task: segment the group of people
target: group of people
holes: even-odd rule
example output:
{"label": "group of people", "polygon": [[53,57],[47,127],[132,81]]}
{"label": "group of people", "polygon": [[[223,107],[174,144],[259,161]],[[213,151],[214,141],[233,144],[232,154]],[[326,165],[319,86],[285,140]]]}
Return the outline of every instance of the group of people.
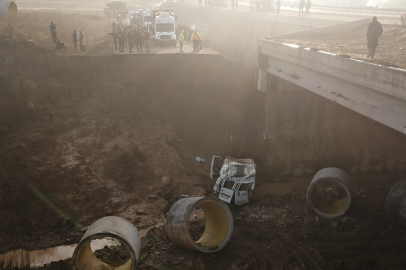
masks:
{"label": "group of people", "polygon": [[74,49],[76,50],[77,48],[77,44],[79,39],[80,49],[81,51],[85,51],[84,40],[84,32],[82,31],[78,34],[76,30],[73,30],[73,34],[72,32],[71,36],[73,40]]}
{"label": "group of people", "polygon": [[[65,44],[57,37],[57,24],[53,21],[51,21],[51,23],[49,27],[52,38],[53,45],[54,43],[57,51],[62,50],[60,49],[66,50]],[[78,40],[79,42],[81,51],[85,51],[84,38],[84,32],[82,31],[78,34],[76,30],[75,29],[71,35],[73,42],[74,48],[76,51]]]}
{"label": "group of people", "polygon": [[[114,45],[116,50],[119,50],[119,52],[125,52],[125,48],[128,44],[129,49],[128,52],[133,54],[132,50],[134,46],[137,48],[137,52],[143,52],[143,45],[145,49],[144,52],[151,52],[151,34],[148,30],[148,27],[141,27],[135,24],[125,25],[121,23],[116,23],[115,20],[112,24],[112,30],[111,34],[113,38]],[[180,52],[184,52],[183,49],[184,44],[191,42],[193,46],[193,52],[198,54],[201,49],[202,51],[203,32],[194,30],[189,26],[177,25],[175,30],[176,40],[179,41],[180,47]]]}
{"label": "group of people", "polygon": [[306,16],[309,17],[309,13],[311,6],[311,2],[312,1],[308,0],[305,2],[305,0],[300,0],[299,5],[299,12],[298,16],[306,17],[304,16],[308,15]]}
{"label": "group of people", "polygon": [[190,26],[178,25],[177,24],[176,31],[176,35],[178,42],[179,40],[180,48],[180,52],[183,52],[183,46],[185,43],[189,43],[189,41],[192,43],[193,47],[193,53],[199,53],[199,51],[203,49],[202,46],[203,36],[204,36],[202,31],[193,30]]}
{"label": "group of people", "polygon": [[119,52],[125,52],[126,43],[129,47],[129,53],[133,53],[132,49],[135,45],[138,52],[143,52],[143,44],[144,46],[145,52],[151,52],[150,47],[150,33],[146,27],[140,27],[136,25],[128,24],[130,25],[124,25],[121,23],[116,23],[115,20],[112,24],[112,30],[111,34],[113,38],[114,46],[117,51],[118,48]]}

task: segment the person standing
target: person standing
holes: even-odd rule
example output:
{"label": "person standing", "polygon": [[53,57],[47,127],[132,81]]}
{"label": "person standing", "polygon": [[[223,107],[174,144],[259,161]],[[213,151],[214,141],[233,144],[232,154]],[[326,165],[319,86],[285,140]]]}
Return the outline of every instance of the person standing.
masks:
{"label": "person standing", "polygon": [[127,35],[127,41],[129,45],[129,53],[133,53],[132,49],[134,45],[134,38],[132,30],[129,30],[128,34]]}
{"label": "person standing", "polygon": [[116,30],[115,29],[112,33],[113,40],[115,48],[116,51],[118,48],[118,42],[117,44],[118,39],[118,37],[117,39],[118,34]]}
{"label": "person standing", "polygon": [[191,29],[189,24],[188,28],[187,26],[185,32],[185,37],[186,43],[190,43],[189,42],[191,39]]}
{"label": "person standing", "polygon": [[84,38],[84,32],[82,31],[80,31],[79,36],[80,49],[81,51],[85,51]]}
{"label": "person standing", "polygon": [[234,11],[235,5],[235,0],[231,0],[232,11],[233,9]]}
{"label": "person standing", "polygon": [[304,16],[304,10],[305,4],[305,0],[300,0],[299,5],[299,12],[298,16]]}
{"label": "person standing", "polygon": [[118,30],[117,37],[119,45],[119,52],[124,52],[124,36],[122,32],[122,30]]}
{"label": "person standing", "polygon": [[145,48],[145,52],[151,52],[150,49],[150,35],[147,29],[145,29],[143,35],[144,44]]}
{"label": "person standing", "polygon": [[382,35],[383,31],[382,24],[377,21],[377,17],[375,16],[374,16],[371,23],[369,24],[366,35],[368,42],[367,44],[368,52],[367,58],[372,57],[370,58],[374,58],[375,52],[378,45],[378,40],[381,35]]}
{"label": "person standing", "polygon": [[128,28],[127,27],[123,27],[122,32],[124,38],[123,40],[124,48],[123,46],[123,51],[124,53],[124,49],[126,46],[127,42],[127,38]]}
{"label": "person standing", "polygon": [[188,40],[189,42],[192,38],[192,36],[194,32],[194,30],[190,27],[188,30]]}
{"label": "person standing", "polygon": [[311,6],[311,1],[309,0],[307,0],[306,4],[305,8],[306,7],[305,13],[304,16],[308,15],[306,16],[309,17],[309,13]]}
{"label": "person standing", "polygon": [[280,0],[277,0],[276,5],[276,14],[279,15],[280,11],[281,4]]}
{"label": "person standing", "polygon": [[199,45],[200,37],[198,33],[196,32],[198,31],[194,31],[193,36],[192,34],[193,48],[193,53],[199,53]]}
{"label": "person standing", "polygon": [[50,26],[51,27],[49,27],[52,38],[53,44],[56,44],[57,38],[57,29],[56,25],[52,20]]}
{"label": "person standing", "polygon": [[183,52],[183,48],[184,36],[184,30],[181,30],[179,37],[180,48],[180,52]]}
{"label": "person standing", "polygon": [[78,35],[76,30],[74,30],[71,36],[72,36],[74,47],[75,51],[77,49]]}
{"label": "person standing", "polygon": [[200,38],[199,43],[199,50],[202,50],[202,44],[203,38],[203,34],[201,30],[199,30],[198,34]]}
{"label": "person standing", "polygon": [[142,52],[142,35],[139,30],[140,29],[136,29],[134,36],[134,40],[137,48],[137,52]]}

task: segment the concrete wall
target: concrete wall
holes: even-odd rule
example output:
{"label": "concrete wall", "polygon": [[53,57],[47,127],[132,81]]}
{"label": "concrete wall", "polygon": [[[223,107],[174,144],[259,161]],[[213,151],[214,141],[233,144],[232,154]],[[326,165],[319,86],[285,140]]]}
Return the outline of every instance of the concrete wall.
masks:
{"label": "concrete wall", "polygon": [[[266,161],[269,167],[269,172],[273,174],[292,175],[311,174],[324,167],[338,167],[352,173],[363,172],[389,172],[406,170],[406,136],[394,130],[340,105],[333,101],[328,100],[307,90],[285,80],[277,79],[281,81],[272,85],[271,91],[267,91],[266,106],[265,132],[267,136]],[[286,91],[277,91],[280,83]]]}
{"label": "concrete wall", "polygon": [[178,23],[186,25],[195,24],[197,28],[203,31],[205,39],[204,43],[214,49],[218,50],[221,54],[227,58],[252,67],[256,66],[257,39],[292,32],[341,23],[339,21],[311,18],[277,15],[254,12],[233,11],[229,9],[174,3],[170,3],[164,2],[160,9],[170,9],[178,15]]}

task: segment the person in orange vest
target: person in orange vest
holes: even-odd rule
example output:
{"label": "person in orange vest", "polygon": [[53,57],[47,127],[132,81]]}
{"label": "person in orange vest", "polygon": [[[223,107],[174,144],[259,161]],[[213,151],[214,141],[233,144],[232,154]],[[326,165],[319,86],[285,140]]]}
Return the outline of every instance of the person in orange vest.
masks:
{"label": "person in orange vest", "polygon": [[195,53],[199,53],[199,47],[200,39],[200,35],[196,32],[198,31],[194,31],[193,35],[192,36],[193,48],[193,52]]}

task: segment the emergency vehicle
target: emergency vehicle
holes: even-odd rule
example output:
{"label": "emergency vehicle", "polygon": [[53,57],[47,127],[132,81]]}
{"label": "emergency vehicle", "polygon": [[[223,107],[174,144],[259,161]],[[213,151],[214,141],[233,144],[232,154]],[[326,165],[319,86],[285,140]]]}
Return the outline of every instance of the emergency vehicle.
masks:
{"label": "emergency vehicle", "polygon": [[165,11],[167,12],[157,12],[155,18],[155,43],[164,43],[176,46],[176,18],[174,14],[170,11]]}

